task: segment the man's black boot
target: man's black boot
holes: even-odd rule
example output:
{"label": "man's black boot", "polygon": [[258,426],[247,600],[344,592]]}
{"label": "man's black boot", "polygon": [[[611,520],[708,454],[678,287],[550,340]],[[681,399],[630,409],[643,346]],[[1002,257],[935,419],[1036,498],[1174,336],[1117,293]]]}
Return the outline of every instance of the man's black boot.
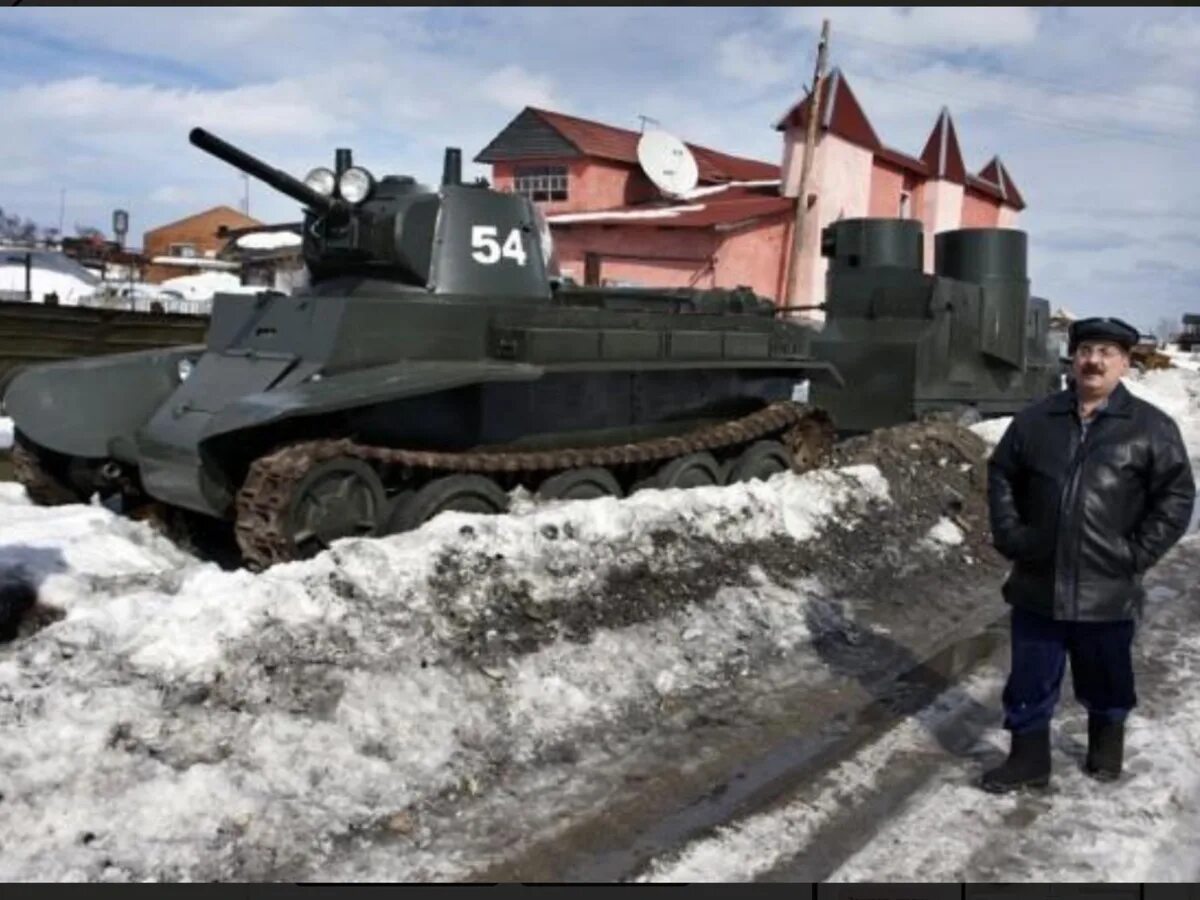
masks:
{"label": "man's black boot", "polygon": [[1094,778],[1103,781],[1116,781],[1122,772],[1124,740],[1124,723],[1096,716],[1088,716],[1088,748],[1085,771]]}
{"label": "man's black boot", "polygon": [[982,779],[982,789],[994,793],[1004,793],[1024,787],[1046,787],[1049,783],[1051,768],[1050,739],[1050,728],[1046,728],[1020,733],[1013,733],[1009,758],[1001,765],[985,773]]}

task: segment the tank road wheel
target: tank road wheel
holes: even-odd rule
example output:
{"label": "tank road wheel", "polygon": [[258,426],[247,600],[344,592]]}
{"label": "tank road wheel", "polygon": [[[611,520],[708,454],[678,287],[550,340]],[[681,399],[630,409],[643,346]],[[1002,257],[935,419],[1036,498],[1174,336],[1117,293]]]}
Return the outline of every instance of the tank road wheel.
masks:
{"label": "tank road wheel", "polygon": [[677,488],[688,488],[719,485],[723,483],[721,467],[711,453],[704,451],[690,454],[667,462],[652,476],[639,484],[638,488],[656,488],[660,489]]}
{"label": "tank road wheel", "polygon": [[568,470],[550,477],[543,481],[537,491],[537,495],[542,499],[579,500],[610,496],[620,498],[623,492],[613,475],[605,469],[598,467]]}
{"label": "tank road wheel", "polygon": [[395,504],[383,529],[385,534],[394,534],[415,529],[441,512],[450,510],[474,513],[493,514],[505,512],[508,505],[508,496],[492,479],[483,476],[459,474],[441,477],[430,482]]}
{"label": "tank road wheel", "polygon": [[46,463],[36,449],[25,446],[18,442],[12,448],[11,455],[15,480],[24,486],[31,500],[37,505],[52,506],[86,502],[85,498],[54,471],[52,465]]}
{"label": "tank road wheel", "polygon": [[338,457],[315,465],[294,488],[284,519],[287,536],[301,558],[310,557],[326,548],[336,539],[353,536],[368,536],[376,533],[386,499],[384,488],[379,477],[371,466],[361,460],[344,457]]}
{"label": "tank road wheel", "polygon": [[792,464],[791,455],[783,445],[775,441],[763,440],[755,443],[745,450],[732,463],[725,483],[730,484],[755,480],[765,480],[780,472],[788,471]]}

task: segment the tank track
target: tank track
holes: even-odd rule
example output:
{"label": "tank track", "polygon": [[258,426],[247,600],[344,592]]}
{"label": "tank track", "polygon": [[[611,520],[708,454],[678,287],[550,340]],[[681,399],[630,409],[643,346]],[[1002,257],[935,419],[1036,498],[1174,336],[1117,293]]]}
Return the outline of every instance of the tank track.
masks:
{"label": "tank track", "polygon": [[592,466],[611,467],[664,461],[694,452],[718,450],[769,437],[777,438],[792,452],[795,471],[803,471],[825,463],[832,449],[835,428],[822,410],[790,401],[780,401],[737,420],[701,427],[685,434],[616,445],[536,451],[477,450],[457,452],[407,450],[360,444],[348,439],[313,440],[289,445],[254,460],[236,499],[235,534],[247,566],[258,569],[296,559],[283,525],[294,488],[314,465],[338,457],[357,458],[377,466],[440,474],[474,473],[492,475],[502,474],[545,473]]}

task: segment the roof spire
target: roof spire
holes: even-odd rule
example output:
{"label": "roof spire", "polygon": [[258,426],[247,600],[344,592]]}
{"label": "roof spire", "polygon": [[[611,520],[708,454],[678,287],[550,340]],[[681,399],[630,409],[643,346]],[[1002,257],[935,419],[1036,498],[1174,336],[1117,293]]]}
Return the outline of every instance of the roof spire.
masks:
{"label": "roof spire", "polygon": [[921,154],[921,158],[934,178],[952,181],[960,184],[965,182],[966,169],[949,109],[943,105],[933,129]]}
{"label": "roof spire", "polygon": [[[819,112],[821,128],[860,146],[877,151],[883,145],[850,87],[844,73],[837,67],[833,67],[826,78],[822,93]],[[812,105],[812,90],[791,107],[787,113],[776,122],[775,129],[781,131],[806,125],[808,113]]]}
{"label": "roof spire", "polygon": [[995,155],[992,159],[980,172],[978,177],[996,185],[1004,202],[1008,205],[1017,209],[1023,209],[1025,205],[1024,201],[1011,176],[998,155]]}

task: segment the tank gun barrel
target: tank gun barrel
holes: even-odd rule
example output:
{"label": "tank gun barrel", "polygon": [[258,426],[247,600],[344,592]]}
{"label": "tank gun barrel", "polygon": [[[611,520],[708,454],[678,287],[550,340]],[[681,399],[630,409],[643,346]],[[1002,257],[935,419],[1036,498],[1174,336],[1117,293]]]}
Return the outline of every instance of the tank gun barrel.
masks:
{"label": "tank gun barrel", "polygon": [[189,140],[195,146],[248,174],[255,177],[279,191],[315,210],[329,212],[338,205],[337,201],[310,188],[303,182],[284,172],[269,165],[201,128],[197,127],[191,130]]}

